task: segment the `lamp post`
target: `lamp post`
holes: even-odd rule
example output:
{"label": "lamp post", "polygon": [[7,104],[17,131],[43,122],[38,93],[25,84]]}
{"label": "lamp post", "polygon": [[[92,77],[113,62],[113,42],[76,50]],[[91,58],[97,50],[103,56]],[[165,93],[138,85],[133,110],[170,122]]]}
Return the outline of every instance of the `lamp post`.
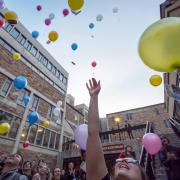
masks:
{"label": "lamp post", "polygon": [[[120,128],[121,118],[119,117],[115,117],[114,122],[115,120],[115,122],[118,127],[118,131]],[[119,131],[119,140],[121,140],[121,136]]]}

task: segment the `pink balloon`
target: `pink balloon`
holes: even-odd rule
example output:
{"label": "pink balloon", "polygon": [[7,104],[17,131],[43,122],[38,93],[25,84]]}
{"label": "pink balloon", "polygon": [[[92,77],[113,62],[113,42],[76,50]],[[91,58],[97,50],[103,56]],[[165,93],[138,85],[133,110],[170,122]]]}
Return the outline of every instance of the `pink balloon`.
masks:
{"label": "pink balloon", "polygon": [[45,23],[48,27],[51,23],[51,19],[47,18],[46,20],[45,18]]}
{"label": "pink balloon", "polygon": [[39,5],[36,7],[38,11],[41,11],[42,10],[42,6],[40,5]]}
{"label": "pink balloon", "polygon": [[63,11],[63,15],[66,16],[69,14],[69,10],[68,9],[64,9]]}
{"label": "pink balloon", "polygon": [[88,135],[88,128],[87,124],[82,124],[80,125],[75,129],[74,133],[75,143],[79,145],[81,149],[86,150],[87,141]]}
{"label": "pink balloon", "polygon": [[92,67],[96,67],[97,63],[94,61],[91,63]]}
{"label": "pink balloon", "polygon": [[158,153],[162,146],[162,143],[160,138],[157,134],[151,133],[146,133],[143,137],[142,142],[146,150],[149,154],[153,155],[157,153]]}
{"label": "pink balloon", "polygon": [[2,28],[4,24],[4,19],[0,19],[0,28]]}
{"label": "pink balloon", "polygon": [[27,148],[29,145],[30,143],[27,139],[24,143],[23,141],[23,148]]}

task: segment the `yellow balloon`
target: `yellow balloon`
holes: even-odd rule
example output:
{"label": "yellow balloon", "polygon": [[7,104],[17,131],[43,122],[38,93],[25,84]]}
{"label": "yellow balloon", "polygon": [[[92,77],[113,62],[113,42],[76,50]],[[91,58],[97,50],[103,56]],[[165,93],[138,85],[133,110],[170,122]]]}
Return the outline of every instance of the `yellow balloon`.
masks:
{"label": "yellow balloon", "polygon": [[10,127],[9,123],[1,123],[0,126],[0,134],[4,134],[8,132],[10,128]]}
{"label": "yellow balloon", "polygon": [[55,31],[51,31],[48,36],[50,41],[54,42],[55,41],[58,39],[58,33]]}
{"label": "yellow balloon", "polygon": [[162,77],[159,75],[152,75],[149,80],[151,85],[155,86],[159,86],[162,82]]}
{"label": "yellow balloon", "polygon": [[69,6],[72,11],[78,11],[82,8],[84,4],[84,0],[68,0],[68,2]]}
{"label": "yellow balloon", "polygon": [[13,11],[7,11],[4,13],[4,17],[6,21],[13,25],[17,24],[18,22],[18,18],[17,14]]}
{"label": "yellow balloon", "polygon": [[157,71],[164,72],[171,72],[175,70],[180,68],[180,18],[176,17],[168,17],[170,18],[165,18],[156,22],[147,28],[142,35],[139,41],[139,45],[138,50],[139,50],[139,54],[143,62],[149,67]]}
{"label": "yellow balloon", "polygon": [[47,120],[43,122],[43,126],[46,128],[49,128],[49,120],[48,122]]}
{"label": "yellow balloon", "polygon": [[15,52],[14,54],[13,52],[13,59],[17,61],[21,59],[21,55],[19,53]]}

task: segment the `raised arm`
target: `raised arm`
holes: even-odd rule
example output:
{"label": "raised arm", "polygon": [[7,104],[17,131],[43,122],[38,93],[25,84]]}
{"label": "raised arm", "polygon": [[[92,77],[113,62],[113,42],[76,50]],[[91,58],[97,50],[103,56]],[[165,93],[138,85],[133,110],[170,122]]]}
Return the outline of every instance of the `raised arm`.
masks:
{"label": "raised arm", "polygon": [[98,95],[100,91],[101,87],[100,84],[100,80],[97,84],[97,82],[93,77],[92,80],[89,80],[89,86],[87,82],[86,85],[90,95],[90,102],[88,116],[88,132],[87,149],[86,153],[87,171],[87,180],[100,180],[107,175],[107,170],[103,153],[102,146],[99,135],[99,122],[98,101]]}

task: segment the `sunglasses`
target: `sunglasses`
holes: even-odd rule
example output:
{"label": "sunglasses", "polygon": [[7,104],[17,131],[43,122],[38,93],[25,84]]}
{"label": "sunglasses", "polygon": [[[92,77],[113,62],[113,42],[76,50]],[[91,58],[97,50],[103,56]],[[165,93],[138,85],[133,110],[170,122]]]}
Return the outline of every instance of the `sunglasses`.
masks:
{"label": "sunglasses", "polygon": [[116,163],[119,162],[124,162],[128,163],[137,164],[139,163],[138,160],[137,160],[130,158],[118,158],[117,160],[116,158]]}

